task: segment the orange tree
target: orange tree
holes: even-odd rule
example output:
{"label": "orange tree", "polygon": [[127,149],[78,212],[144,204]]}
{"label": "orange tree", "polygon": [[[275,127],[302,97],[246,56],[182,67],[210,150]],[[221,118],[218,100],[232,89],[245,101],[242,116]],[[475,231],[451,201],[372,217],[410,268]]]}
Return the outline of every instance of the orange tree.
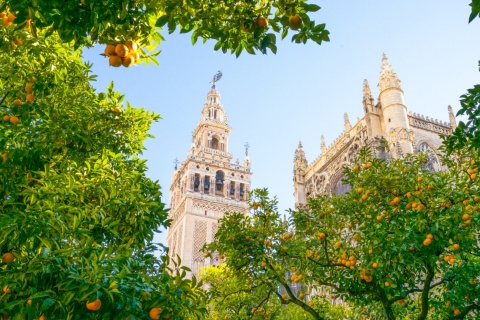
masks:
{"label": "orange tree", "polygon": [[204,42],[210,39],[216,41],[215,50],[229,51],[238,55],[244,50],[251,54],[257,51],[265,53],[269,50],[276,53],[276,34],[281,34],[282,39],[286,37],[289,31],[293,31],[292,40],[298,43],[305,43],[308,39],[318,43],[329,40],[327,31],[324,24],[317,24],[309,18],[309,13],[317,11],[321,8],[314,4],[309,4],[304,0],[287,1],[283,0],[267,1],[262,0],[250,1],[188,0],[182,1],[160,0],[106,0],[102,1],[90,0],[61,0],[39,1],[5,0],[0,2],[0,10],[7,10],[16,16],[15,24],[32,27],[35,34],[39,30],[45,30],[49,33],[56,32],[64,42],[74,41],[77,46],[90,45],[95,43],[112,44],[124,43],[130,40],[138,41],[150,50],[161,42],[163,29],[171,34],[178,28],[181,33],[190,33],[193,45],[199,38]]}
{"label": "orange tree", "polygon": [[[271,289],[271,286],[267,283],[258,282],[254,285],[254,277],[247,273],[239,273],[230,269],[224,264],[207,267],[200,272],[199,277],[205,284],[208,288],[207,296],[208,298],[209,319],[218,320],[227,318],[232,320],[237,319],[301,319],[312,319],[311,315],[306,312],[294,304],[282,305],[276,297],[276,291]],[[330,319],[345,319],[348,312],[345,308],[328,308],[327,312],[331,315]],[[315,302],[318,304],[326,302],[319,300]]]}
{"label": "orange tree", "polygon": [[27,30],[0,27],[0,227],[0,315],[7,319],[55,319],[154,319],[202,314],[202,294],[196,283],[185,279],[181,268],[168,271],[166,258],[158,259],[154,254],[160,248],[152,243],[154,233],[167,224],[167,210],[162,202],[159,184],[147,178],[145,160],[139,159],[150,125],[160,117],[156,114],[122,103],[123,96],[113,90],[113,85],[104,93],[96,93],[89,82],[96,78],[90,72],[90,66],[82,62],[80,52],[60,42],[55,35],[44,36],[42,32],[33,37]]}
{"label": "orange tree", "polygon": [[[480,199],[479,183],[477,178],[478,160],[464,154],[457,154],[455,160],[444,158],[445,172],[430,172],[424,169],[424,155],[389,161],[371,160],[364,150],[357,164],[345,169],[346,181],[353,189],[342,196],[323,196],[309,200],[308,205],[293,213],[288,223],[281,220],[275,210],[275,201],[269,200],[266,190],[257,191],[252,195],[254,212],[251,218],[232,214],[226,216],[214,242],[208,249],[225,255],[227,265],[234,270],[250,273],[253,280],[267,283],[273,288],[278,288],[277,297],[284,303],[296,303],[316,319],[325,318],[323,312],[314,303],[306,302],[310,295],[323,295],[353,304],[360,314],[381,316],[391,319],[411,317],[422,319],[429,317],[456,318],[472,317],[479,312],[479,241],[478,227]],[[292,289],[299,282],[302,289]]]}

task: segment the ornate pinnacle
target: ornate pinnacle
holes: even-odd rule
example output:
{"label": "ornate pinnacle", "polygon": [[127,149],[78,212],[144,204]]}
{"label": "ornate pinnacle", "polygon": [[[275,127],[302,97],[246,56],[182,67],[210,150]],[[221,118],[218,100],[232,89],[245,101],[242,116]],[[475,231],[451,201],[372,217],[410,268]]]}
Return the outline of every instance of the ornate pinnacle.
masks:
{"label": "ornate pinnacle", "polygon": [[351,128],[351,126],[348,115],[347,113],[344,113],[344,121],[345,131],[349,131]]}
{"label": "ornate pinnacle", "polygon": [[400,82],[401,82],[390,64],[385,54],[383,54],[382,59],[382,65],[380,75],[380,80],[378,86],[380,90],[380,92],[386,89],[391,88],[396,88],[401,89]]}
{"label": "ornate pinnacle", "polygon": [[322,134],[321,137],[321,152],[322,154],[326,153],[327,148],[324,136]]}
{"label": "ornate pinnacle", "polygon": [[449,117],[452,128],[452,130],[455,130],[457,126],[456,121],[455,115],[454,115],[452,107],[449,104],[448,109]]}
{"label": "ornate pinnacle", "polygon": [[365,101],[365,99],[369,99],[373,96],[372,95],[367,79],[364,79],[363,84],[363,95]]}

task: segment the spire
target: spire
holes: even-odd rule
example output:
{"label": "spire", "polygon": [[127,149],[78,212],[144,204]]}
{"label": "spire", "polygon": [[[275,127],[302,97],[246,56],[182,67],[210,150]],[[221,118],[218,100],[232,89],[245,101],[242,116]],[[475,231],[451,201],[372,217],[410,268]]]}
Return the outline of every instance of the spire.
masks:
{"label": "spire", "polygon": [[448,109],[449,117],[453,132],[455,130],[457,126],[456,121],[455,115],[454,115],[452,107],[449,104]]}
{"label": "spire", "polygon": [[349,120],[348,113],[344,113],[344,120],[345,132],[347,132],[351,130],[351,125]]}
{"label": "spire", "polygon": [[383,54],[382,59],[382,65],[380,75],[380,79],[378,85],[380,92],[390,88],[394,88],[401,89],[400,83],[401,81],[393,70],[385,54]]}
{"label": "spire", "polygon": [[324,154],[326,153],[327,149],[327,148],[324,136],[322,134],[321,136],[321,153]]}
{"label": "spire", "polygon": [[372,112],[373,112],[374,102],[374,101],[369,84],[367,80],[368,79],[364,79],[363,86],[363,101],[364,109],[365,113]]}

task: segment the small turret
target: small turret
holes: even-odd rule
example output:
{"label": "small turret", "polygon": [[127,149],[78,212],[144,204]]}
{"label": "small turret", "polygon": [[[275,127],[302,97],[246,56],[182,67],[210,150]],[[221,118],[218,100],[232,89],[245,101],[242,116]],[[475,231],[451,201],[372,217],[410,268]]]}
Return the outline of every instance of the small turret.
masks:
{"label": "small turret", "polygon": [[382,64],[378,86],[380,91],[379,98],[381,105],[381,111],[383,115],[383,126],[385,133],[387,133],[389,143],[391,148],[395,147],[397,143],[400,144],[401,149],[404,154],[413,152],[413,132],[410,128],[407,112],[404,100],[404,94],[400,84],[401,81],[393,70],[385,54],[383,54],[382,60]]}
{"label": "small turret", "polygon": [[293,169],[294,177],[294,187],[295,205],[297,208],[306,204],[305,181],[305,174],[308,167],[308,163],[300,141],[295,153],[294,158],[294,171]]}
{"label": "small turret", "polygon": [[449,104],[448,109],[449,117],[453,132],[455,130],[457,126],[456,121],[455,115],[454,115],[452,107]]}

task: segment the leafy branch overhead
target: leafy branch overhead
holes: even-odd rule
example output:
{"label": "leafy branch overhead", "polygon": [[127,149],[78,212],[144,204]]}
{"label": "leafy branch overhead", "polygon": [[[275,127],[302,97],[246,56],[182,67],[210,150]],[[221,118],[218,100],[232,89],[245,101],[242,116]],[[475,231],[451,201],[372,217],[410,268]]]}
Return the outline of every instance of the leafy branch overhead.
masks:
{"label": "leafy branch overhead", "polygon": [[320,45],[323,41],[329,41],[329,33],[325,28],[325,24],[317,24],[309,16],[321,8],[315,4],[309,4],[304,0],[260,0],[256,1],[238,0],[185,0],[181,1],[165,0],[106,0],[102,1],[92,0],[62,0],[40,1],[7,0],[0,3],[0,10],[9,10],[16,15],[15,23],[19,28],[27,25],[31,27],[34,34],[43,29],[49,33],[57,32],[63,42],[74,42],[76,46],[91,46],[98,42],[102,44],[113,44],[124,43],[131,40],[141,43],[143,53],[154,50],[163,40],[162,32],[174,33],[177,29],[180,33],[191,33],[191,40],[193,45],[200,39],[205,42],[211,39],[216,41],[215,50],[220,50],[225,53],[230,52],[238,56],[244,51],[253,54],[257,52],[265,53],[269,51],[276,53],[277,49],[276,45],[277,35],[284,39],[289,33],[293,32],[291,40],[296,43],[306,43],[309,39]]}

